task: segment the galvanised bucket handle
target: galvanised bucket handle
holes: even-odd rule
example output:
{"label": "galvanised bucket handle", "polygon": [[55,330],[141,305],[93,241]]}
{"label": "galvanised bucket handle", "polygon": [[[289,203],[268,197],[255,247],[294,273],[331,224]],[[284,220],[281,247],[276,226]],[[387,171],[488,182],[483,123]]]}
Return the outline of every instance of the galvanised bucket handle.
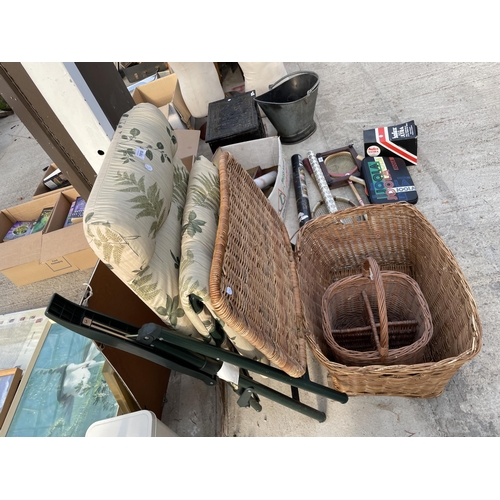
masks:
{"label": "galvanised bucket handle", "polygon": [[319,85],[319,79],[318,75],[314,72],[310,71],[297,71],[286,75],[281,78],[273,84],[269,86],[269,90],[272,90],[278,83],[289,80],[290,79],[294,76],[302,74],[309,74],[315,76],[317,80],[313,87],[307,91],[307,95],[311,94],[312,92],[316,90]]}

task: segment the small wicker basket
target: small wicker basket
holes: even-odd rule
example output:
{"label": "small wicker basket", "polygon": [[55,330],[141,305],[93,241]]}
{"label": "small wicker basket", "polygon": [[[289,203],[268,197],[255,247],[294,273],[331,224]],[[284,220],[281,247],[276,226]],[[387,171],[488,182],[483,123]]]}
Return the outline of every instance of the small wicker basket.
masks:
{"label": "small wicker basket", "polygon": [[426,301],[417,283],[406,274],[394,271],[380,271],[375,259],[368,257],[363,265],[362,274],[348,277],[333,283],[326,291],[322,299],[323,329],[325,339],[332,350],[334,361],[352,366],[411,364],[422,362],[425,348],[432,336],[432,324],[430,312]]}

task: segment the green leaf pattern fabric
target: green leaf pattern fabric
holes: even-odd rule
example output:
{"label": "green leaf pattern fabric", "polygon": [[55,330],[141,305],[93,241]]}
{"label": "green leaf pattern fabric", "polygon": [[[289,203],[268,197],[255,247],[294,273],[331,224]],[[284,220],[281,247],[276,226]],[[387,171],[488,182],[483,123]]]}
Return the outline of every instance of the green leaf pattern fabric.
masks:
{"label": "green leaf pattern fabric", "polygon": [[[267,359],[256,349],[243,338],[218,319],[212,307],[209,292],[209,279],[217,229],[220,199],[220,186],[218,168],[206,158],[200,156],[194,163],[190,173],[187,193],[182,224],[182,253],[180,263],[179,289],[181,305],[187,315],[200,334],[208,338],[215,329],[215,321],[219,322],[239,353],[247,357],[268,363]],[[189,300],[194,297],[199,300]]]}
{"label": "green leaf pattern fabric", "polygon": [[84,226],[89,244],[99,258],[147,304],[168,325],[187,335],[201,338],[182,308],[179,293],[179,272],[181,257],[181,225],[189,175],[182,161],[176,156],[177,144],[175,133],[164,114],[155,105],[145,103],[137,105],[122,117],[106,154],[87,202],[84,218]]}
{"label": "green leaf pattern fabric", "polygon": [[223,327],[227,335],[240,354],[268,363],[267,359],[244,339],[220,321],[212,308],[209,293],[209,278],[219,214],[219,176],[217,167],[204,157],[199,157],[195,162],[189,175],[181,160],[176,156],[177,142],[174,131],[161,111],[151,104],[144,103],[136,106],[122,117],[104,159],[87,202],[83,223],[88,242],[98,257],[168,325],[186,335],[209,341],[217,327]]}

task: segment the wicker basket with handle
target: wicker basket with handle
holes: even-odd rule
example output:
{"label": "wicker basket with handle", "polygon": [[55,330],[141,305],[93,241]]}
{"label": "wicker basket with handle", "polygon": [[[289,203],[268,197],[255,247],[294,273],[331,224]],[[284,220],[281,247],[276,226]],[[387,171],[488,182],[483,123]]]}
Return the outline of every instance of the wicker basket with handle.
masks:
{"label": "wicker basket with handle", "polygon": [[417,283],[406,274],[395,271],[381,272],[374,258],[368,257],[363,265],[362,274],[348,277],[333,283],[326,291],[322,298],[323,328],[324,336],[333,353],[333,360],[346,365],[354,366],[408,364],[415,364],[422,361],[425,348],[432,336],[432,322],[427,303]]}
{"label": "wicker basket with handle", "polygon": [[[480,351],[482,343],[482,328],[477,307],[469,285],[454,256],[425,216],[413,205],[401,202],[352,208],[317,218],[304,225],[298,235],[295,249],[304,314],[307,325],[306,339],[314,356],[327,370],[336,389],[351,395],[383,395],[430,398],[439,396],[455,373],[467,362],[473,359]],[[427,302],[432,319],[433,334],[424,351],[422,362],[418,364],[353,366],[334,361],[331,349],[324,336],[322,321],[322,298],[327,288],[337,280],[360,273],[367,256],[373,257],[382,271],[396,271],[405,273],[417,282]]]}

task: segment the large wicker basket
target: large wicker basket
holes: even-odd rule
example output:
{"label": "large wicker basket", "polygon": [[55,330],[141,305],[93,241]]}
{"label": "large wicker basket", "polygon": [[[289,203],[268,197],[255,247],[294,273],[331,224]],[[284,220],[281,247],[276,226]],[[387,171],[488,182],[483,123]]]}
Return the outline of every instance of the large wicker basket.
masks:
{"label": "large wicker basket", "polygon": [[[433,227],[415,206],[405,203],[360,206],[314,219],[301,227],[293,253],[286,229],[267,199],[233,156],[224,152],[219,162],[221,185],[221,209],[210,279],[210,296],[217,315],[267,356],[269,360],[292,376],[299,377],[306,371],[305,341],[321,365],[327,369],[336,390],[352,395],[392,395],[412,397],[434,397],[440,395],[451,378],[460,367],[479,353],[482,340],[481,324],[471,291],[457,262]],[[324,338],[322,324],[322,298],[327,288],[336,280],[361,273],[362,265],[368,256],[374,257],[382,270],[394,270],[408,274],[417,282],[428,304],[433,323],[433,335],[424,352],[422,363],[407,365],[373,365],[361,367],[348,366],[331,360],[332,352]]]}
{"label": "large wicker basket", "polygon": [[[405,203],[397,203],[358,207],[320,217],[309,222],[301,228],[296,245],[297,266],[304,314],[308,327],[306,339],[316,359],[327,369],[336,389],[351,395],[386,395],[429,398],[439,396],[451,378],[461,366],[479,353],[482,345],[482,327],[472,292],[455,258],[431,224],[415,206]],[[417,282],[428,304],[433,324],[433,335],[425,350],[422,363],[389,366],[373,365],[361,367],[349,366],[331,360],[332,352],[324,338],[321,319],[322,297],[328,287],[337,280],[360,273],[363,263],[368,256],[374,257],[382,270],[392,270],[406,273]]]}
{"label": "large wicker basket", "polygon": [[362,274],[341,279],[332,284],[326,291],[322,299],[323,329],[325,339],[334,354],[334,361],[351,366],[414,364],[422,361],[425,349],[432,336],[432,322],[427,303],[417,283],[406,274],[395,271],[381,271],[373,258],[368,257],[363,265]]}

